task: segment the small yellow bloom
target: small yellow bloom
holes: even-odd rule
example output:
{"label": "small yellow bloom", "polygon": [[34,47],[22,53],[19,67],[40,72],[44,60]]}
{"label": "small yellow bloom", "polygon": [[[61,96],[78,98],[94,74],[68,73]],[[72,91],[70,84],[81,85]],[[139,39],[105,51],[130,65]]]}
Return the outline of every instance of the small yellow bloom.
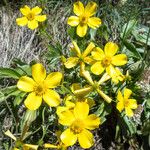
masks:
{"label": "small yellow bloom", "polygon": [[118,68],[115,68],[115,73],[111,75],[112,79],[112,81],[116,84],[120,83],[118,82],[121,81],[121,82],[124,81],[125,77],[122,73]]}
{"label": "small yellow bloom", "polygon": [[90,108],[94,106],[95,105],[95,101],[92,99],[86,96],[89,94],[89,93],[93,91],[93,87],[92,87],[88,85],[86,85],[86,86],[82,88],[80,84],[78,83],[74,83],[73,85],[72,83],[71,89],[75,97],[77,103],[78,102],[86,102],[89,106]]}
{"label": "small yellow bloom", "polygon": [[71,26],[77,26],[77,30],[76,32],[78,36],[83,37],[85,36],[87,32],[88,26],[94,29],[98,28],[101,24],[101,19],[100,19],[96,17],[91,17],[96,13],[97,5],[95,2],[89,2],[85,8],[84,9],[83,2],[82,4],[79,0],[78,2],[75,2],[74,5],[73,9],[74,13],[78,16],[73,16],[69,17],[67,23]]}
{"label": "small yellow bloom", "polygon": [[71,90],[73,94],[74,95],[68,95],[64,98],[65,106],[59,106],[58,105],[57,110],[56,112],[59,117],[64,111],[70,110],[74,108],[76,103],[79,102],[86,102],[89,106],[90,108],[94,106],[95,105],[95,101],[92,99],[88,97],[86,97],[89,93],[93,91],[93,90],[92,86],[89,86],[82,88],[80,84],[78,83],[74,83],[73,85],[72,83]]}
{"label": "small yellow bloom", "polygon": [[74,40],[73,42],[72,42],[74,47],[73,50],[75,51],[76,55],[77,56],[68,58],[64,65],[65,65],[66,68],[71,68],[77,65],[77,64],[81,64],[81,62],[84,63],[89,63],[91,61],[90,57],[87,56],[93,49],[95,47],[94,43],[91,42],[84,51],[83,53],[82,53],[77,44]]}
{"label": "small yellow bloom", "polygon": [[26,76],[22,76],[19,80],[17,84],[18,89],[25,92],[30,92],[26,99],[25,99],[24,103],[27,108],[31,110],[35,110],[39,108],[42,102],[42,98],[49,106],[54,107],[58,106],[60,103],[60,97],[58,93],[55,91],[50,89],[52,89],[56,87],[60,84],[62,77],[62,73],[58,72],[54,72],[50,73],[46,78],[46,71],[42,64],[39,63],[32,66],[32,75],[33,79],[29,77]]}
{"label": "small yellow bloom", "polygon": [[103,92],[100,87],[101,84],[110,79],[110,76],[106,73],[104,74],[98,82],[94,81],[93,80],[91,77],[90,73],[88,72],[90,71],[82,71],[82,74],[87,81],[88,81],[91,86],[92,89],[93,87],[93,91],[94,90],[107,102],[109,103],[113,100]]}
{"label": "small yellow bloom", "polygon": [[125,112],[127,116],[132,117],[134,113],[133,113],[132,109],[136,109],[137,107],[137,103],[135,99],[129,99],[129,98],[132,93],[133,92],[129,89],[125,88],[124,91],[124,95],[122,95],[122,94],[119,90],[117,97],[118,102],[116,108],[117,106],[117,108],[120,112],[124,111],[122,110],[125,109]]}
{"label": "small yellow bloom", "polygon": [[5,133],[5,135],[6,135],[12,139],[16,142],[15,145],[16,147],[12,149],[15,150],[19,150],[18,146],[19,147],[22,147],[23,149],[24,150],[37,150],[38,149],[38,145],[26,144],[25,144],[21,141],[17,140],[17,139],[8,129]]}
{"label": "small yellow bloom", "polygon": [[114,66],[121,66],[126,64],[127,62],[127,56],[125,54],[121,54],[115,55],[117,53],[118,49],[118,48],[117,44],[116,44],[112,42],[108,42],[105,46],[104,48],[104,52],[101,48],[97,47],[95,48],[96,50],[91,53],[94,60],[95,58],[96,62],[91,66],[91,70],[94,74],[99,75],[104,72],[105,69],[107,73],[108,73],[112,78],[115,73],[116,75],[116,71]]}
{"label": "small yellow bloom", "polygon": [[90,148],[94,143],[93,135],[92,134],[89,130],[94,130],[94,129],[99,127],[100,121],[100,119],[94,114],[88,115],[89,113],[89,105],[85,102],[77,102],[76,105],[73,110],[70,111],[70,110],[64,112],[59,119],[59,123],[63,125],[69,127],[60,135],[61,140],[65,145],[70,146],[74,145],[76,142],[78,140],[81,147],[84,148]]}
{"label": "small yellow bloom", "polygon": [[26,26],[27,24],[28,28],[29,28],[33,30],[37,28],[38,26],[38,22],[42,22],[46,20],[46,15],[39,15],[42,11],[42,9],[37,6],[31,9],[26,4],[24,7],[20,9],[21,12],[24,16],[22,18],[18,18],[16,19],[16,23],[20,26]]}

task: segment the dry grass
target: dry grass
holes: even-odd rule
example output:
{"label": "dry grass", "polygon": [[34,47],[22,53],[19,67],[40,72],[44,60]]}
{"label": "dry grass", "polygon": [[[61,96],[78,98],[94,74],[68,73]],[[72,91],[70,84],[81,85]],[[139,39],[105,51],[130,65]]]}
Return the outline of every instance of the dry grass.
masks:
{"label": "dry grass", "polygon": [[15,21],[18,15],[18,11],[17,13],[11,13],[7,12],[6,8],[4,7],[3,6],[0,10],[0,14],[1,18],[0,23],[0,58],[1,56],[0,62],[0,66],[9,66],[14,58],[18,58],[26,62],[30,62],[33,59],[39,59],[39,56],[42,50],[41,45],[36,37],[36,31],[31,31],[26,28],[22,28],[17,26]]}

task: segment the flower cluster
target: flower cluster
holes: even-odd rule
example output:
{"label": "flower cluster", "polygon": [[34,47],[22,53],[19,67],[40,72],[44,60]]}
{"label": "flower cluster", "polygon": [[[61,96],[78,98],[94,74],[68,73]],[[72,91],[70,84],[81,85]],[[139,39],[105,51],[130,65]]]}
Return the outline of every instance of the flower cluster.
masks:
{"label": "flower cluster", "polygon": [[[47,75],[44,66],[40,63],[34,64],[31,69],[32,71],[32,77],[27,76],[23,76],[18,80],[17,85],[19,90],[27,93],[27,97],[25,98],[24,103],[27,109],[34,111],[38,109],[42,105],[42,101],[50,107],[55,107],[58,121],[58,123],[61,127],[61,132],[59,133],[58,140],[56,144],[46,143],[42,145],[44,148],[67,149],[67,147],[72,146],[78,141],[81,147],[86,149],[91,147],[94,143],[94,138],[91,130],[98,128],[101,123],[101,119],[95,114],[90,112],[90,110],[96,103],[94,98],[89,96],[92,93],[99,95],[104,101],[110,105],[112,101],[115,102],[115,105],[119,112],[125,113],[128,117],[132,117],[134,113],[132,109],[137,109],[137,103],[135,99],[129,99],[133,91],[125,87],[124,92],[123,96],[120,88],[116,94],[116,100],[111,97],[108,93],[106,94],[103,88],[107,83],[106,82],[111,81],[114,85],[125,82],[126,75],[123,75],[122,71],[120,67],[127,64],[127,54],[120,54],[119,47],[116,43],[108,41],[104,47],[104,51],[93,42],[90,42],[85,49],[79,48],[77,40],[73,40],[72,43],[73,46],[71,50],[74,52],[74,56],[67,58],[63,64],[67,69],[72,70],[76,67],[80,76],[86,84],[85,86],[79,83],[71,83],[70,88],[71,93],[67,95],[62,95],[58,93],[56,87],[63,85],[61,83],[62,79],[65,75],[60,72],[53,72]],[[79,1],[74,3],[73,7],[73,11],[76,16],[72,16],[68,18],[67,22],[70,26],[77,27],[76,32],[78,36],[83,37],[85,36],[88,30],[88,27],[95,29],[101,25],[101,19],[92,16],[96,14],[97,4],[94,2],[90,2],[85,6]],[[27,5],[20,9],[20,10],[24,17],[16,19],[17,25],[23,26],[27,25],[29,29],[34,29],[38,27],[38,22],[42,22],[46,20],[46,15],[38,15],[41,13],[42,9],[37,6],[31,9]],[[16,141],[15,150],[18,150],[21,146],[24,150],[29,149],[37,149],[38,145],[25,144],[14,136],[10,131],[4,133]],[[100,79],[97,82],[95,79],[95,77]]]}

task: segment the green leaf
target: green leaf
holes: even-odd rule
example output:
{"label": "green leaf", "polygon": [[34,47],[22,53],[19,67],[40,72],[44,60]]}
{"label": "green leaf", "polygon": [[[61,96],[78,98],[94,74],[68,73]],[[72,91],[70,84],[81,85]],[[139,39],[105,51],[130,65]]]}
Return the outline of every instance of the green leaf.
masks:
{"label": "green leaf", "polygon": [[[146,44],[150,46],[150,34],[149,37],[148,36],[149,28],[145,26],[141,25],[141,26],[136,27],[132,32],[133,35],[137,41],[145,44],[148,43]],[[148,38],[148,42],[147,39],[147,37]]]}
{"label": "green leaf", "polygon": [[20,105],[20,104],[25,96],[27,94],[23,92],[20,93],[20,94],[15,97],[14,102],[13,101],[14,106]]}
{"label": "green leaf", "polygon": [[9,78],[19,79],[21,76],[18,72],[13,69],[0,67],[0,77],[4,77]]}
{"label": "green leaf", "polygon": [[26,75],[31,76],[32,75],[31,70],[31,66],[29,65],[21,65],[23,66],[18,66],[16,69],[16,70],[21,76]]}
{"label": "green leaf", "polygon": [[102,114],[104,110],[104,105],[105,107],[104,103],[104,101],[99,107],[97,111],[94,113],[98,116],[102,116],[100,115]]}
{"label": "green leaf", "polygon": [[90,32],[91,40],[95,40],[96,32],[98,30],[92,29],[90,29]]}
{"label": "green leaf", "polygon": [[137,130],[136,125],[126,116],[123,117],[123,118],[129,130],[131,135],[136,134]]}
{"label": "green leaf", "polygon": [[121,34],[121,38],[124,39],[128,38],[128,37],[136,25],[137,24],[137,20],[131,20],[123,26]]}
{"label": "green leaf", "polygon": [[5,88],[4,88],[0,90],[0,103],[7,99],[8,98],[12,96],[16,96],[20,94],[21,92],[22,91],[18,90],[17,86],[10,86]]}
{"label": "green leaf", "polygon": [[28,125],[31,125],[29,124],[35,120],[37,115],[36,116],[37,112],[36,110],[27,110],[24,117],[24,122],[27,122]]}
{"label": "green leaf", "polygon": [[70,39],[75,39],[76,35],[76,28],[74,27],[70,27],[68,30],[68,35],[72,38]]}
{"label": "green leaf", "polygon": [[133,53],[133,57],[140,59],[142,58],[140,54],[136,49],[134,45],[130,43],[126,40],[123,40],[123,43],[128,50],[132,53]]}

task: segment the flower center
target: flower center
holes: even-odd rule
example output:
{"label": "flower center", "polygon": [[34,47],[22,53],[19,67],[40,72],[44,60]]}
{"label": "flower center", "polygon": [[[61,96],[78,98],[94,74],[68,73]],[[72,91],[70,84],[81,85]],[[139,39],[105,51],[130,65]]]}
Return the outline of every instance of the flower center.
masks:
{"label": "flower center", "polygon": [[27,19],[30,21],[34,20],[35,16],[33,13],[29,13],[27,16]]}
{"label": "flower center", "polygon": [[80,19],[80,24],[82,25],[87,24],[88,20],[88,17],[84,16],[81,16]]}
{"label": "flower center", "polygon": [[125,100],[124,105],[126,107],[130,106],[129,105],[129,100]]}
{"label": "flower center", "polygon": [[40,84],[34,87],[34,92],[35,90],[36,95],[41,96],[45,93],[46,89],[47,89],[45,85],[43,83],[41,84]]}
{"label": "flower center", "polygon": [[111,63],[111,58],[110,57],[106,57],[102,60],[102,64],[104,67],[108,67]]}
{"label": "flower center", "polygon": [[70,127],[70,129],[74,134],[78,134],[82,132],[84,128],[84,124],[83,121],[82,121],[78,119],[74,121]]}

